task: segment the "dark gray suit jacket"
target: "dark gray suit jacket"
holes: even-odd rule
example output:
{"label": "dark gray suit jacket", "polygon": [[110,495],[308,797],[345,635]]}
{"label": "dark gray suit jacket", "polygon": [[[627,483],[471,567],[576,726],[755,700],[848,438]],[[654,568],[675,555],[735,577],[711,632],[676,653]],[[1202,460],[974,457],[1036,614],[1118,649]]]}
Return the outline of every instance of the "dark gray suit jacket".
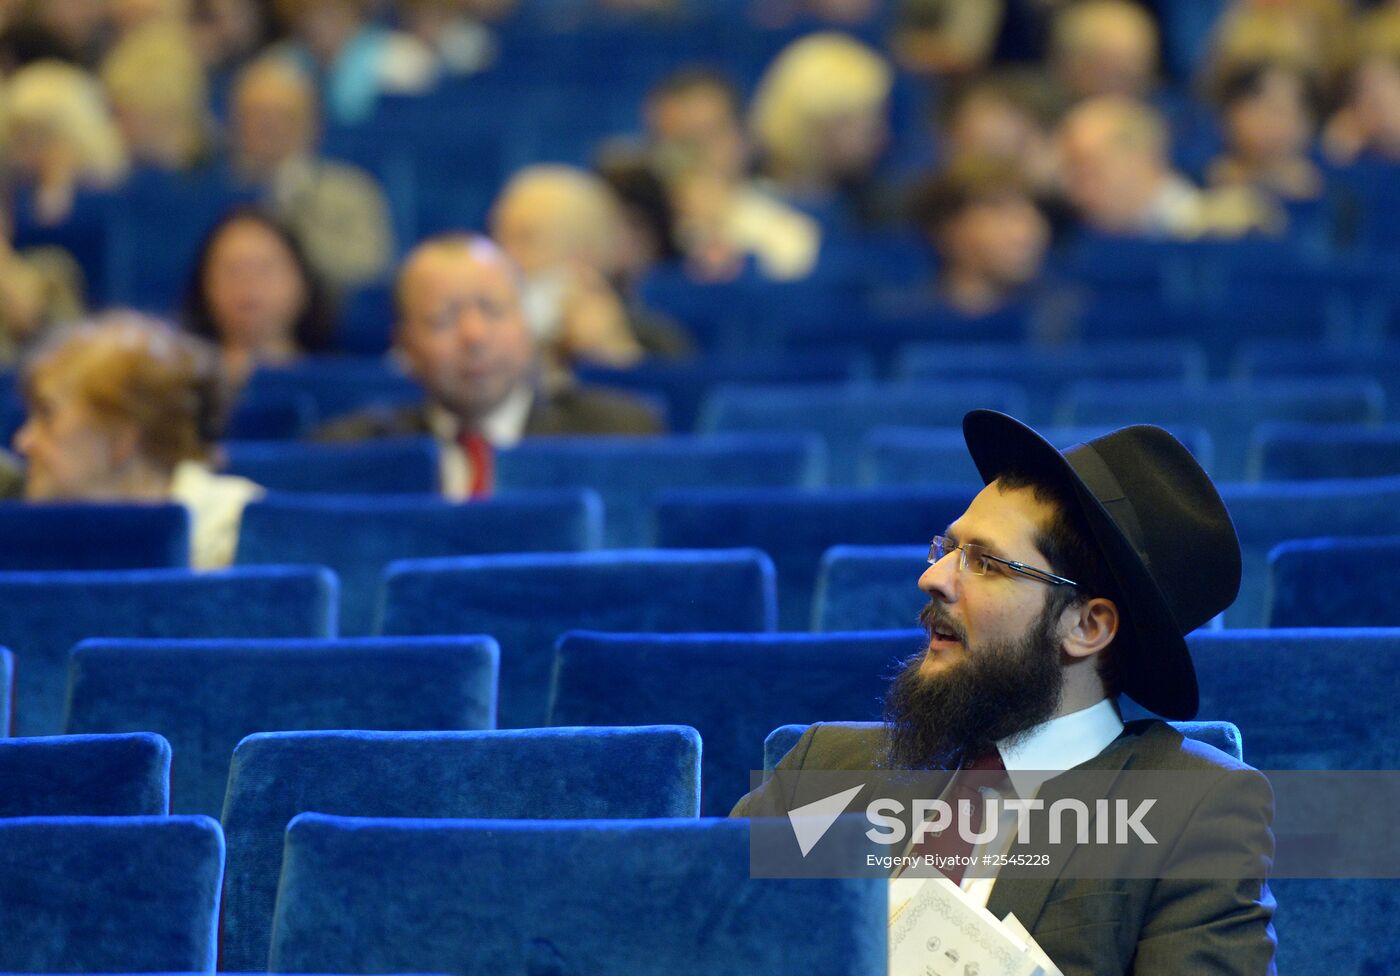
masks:
{"label": "dark gray suit jacket", "polygon": [[[1013,912],[1067,976],[1130,973],[1146,976],[1190,976],[1194,974],[1258,974],[1274,973],[1273,899],[1264,880],[1273,857],[1272,792],[1262,775],[1210,746],[1186,738],[1162,721],[1129,722],[1122,735],[1095,757],[1074,770],[1103,774],[1098,782],[1126,783],[1125,770],[1159,770],[1192,775],[1172,778],[1180,785],[1159,798],[1158,821],[1176,825],[1176,836],[1161,838],[1161,877],[1083,877],[1088,851],[1076,848],[1055,876],[1017,877],[999,871],[987,908],[999,918]],[[881,726],[812,725],[778,766],[779,771],[879,769],[884,744]],[[731,816],[778,816],[824,795],[830,781],[812,785],[816,795],[804,793],[801,776],[789,772],[740,799]],[[1047,781],[1038,795],[1050,805],[1073,776]],[[1193,864],[1211,864],[1212,879],[1183,878]],[[1238,877],[1219,878],[1221,863],[1239,865]]]}

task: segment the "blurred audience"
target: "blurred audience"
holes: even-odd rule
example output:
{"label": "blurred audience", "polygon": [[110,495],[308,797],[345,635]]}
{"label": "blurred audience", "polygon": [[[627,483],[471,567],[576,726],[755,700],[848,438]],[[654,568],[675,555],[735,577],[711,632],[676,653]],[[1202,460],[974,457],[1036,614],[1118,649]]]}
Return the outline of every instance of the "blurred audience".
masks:
{"label": "blurred audience", "polygon": [[37,246],[16,250],[13,245],[8,216],[0,210],[0,306],[0,368],[12,366],[30,345],[53,325],[78,319],[83,315],[83,275],[77,263],[64,249],[54,246]]}
{"label": "blurred audience", "polygon": [[1073,101],[1103,95],[1143,98],[1150,94],[1156,83],[1160,44],[1156,22],[1142,6],[1129,0],[1086,0],[1064,6],[1053,21],[1049,60],[1052,74],[1069,98]]}
{"label": "blurred audience", "polygon": [[226,566],[232,561],[243,509],[262,489],[246,479],[213,473],[207,463],[216,428],[219,381],[215,357],[202,343],[159,322],[120,312],[85,325],[55,332],[36,352],[24,371],[23,388],[28,418],[15,437],[14,446],[27,462],[23,496],[30,501],[172,501],[184,505],[191,514],[191,566],[204,569]]}
{"label": "blurred audience", "polygon": [[1251,186],[1287,201],[1316,199],[1322,191],[1322,173],[1310,156],[1316,124],[1316,98],[1310,78],[1300,70],[1281,63],[1243,64],[1222,77],[1215,93],[1225,141],[1225,151],[1209,165],[1208,182],[1221,186]]}
{"label": "blurred audience", "polygon": [[1006,12],[1002,0],[983,0],[969,3],[964,0],[903,0],[892,42],[894,54],[901,68],[919,75],[954,77],[966,76],[985,68],[993,52],[998,32]]}
{"label": "blurred audience", "polygon": [[125,33],[102,62],[101,77],[132,164],[164,171],[183,172],[195,169],[210,158],[210,122],[207,115],[208,94],[204,69],[195,49],[193,35],[181,22],[161,20]]}
{"label": "blurred audience", "polygon": [[448,76],[466,76],[484,71],[496,64],[499,45],[493,26],[514,11],[519,0],[402,0],[398,8],[401,26],[426,47],[434,55],[439,71]]}
{"label": "blurred audience", "polygon": [[1048,193],[1055,183],[1058,163],[1053,130],[1059,107],[1058,100],[1041,79],[1027,72],[1008,72],[979,77],[952,88],[941,105],[938,136],[941,157],[947,161],[970,157],[997,160],[1017,168],[1026,182],[1037,194]]}
{"label": "blurred audience", "polygon": [[1344,72],[1339,106],[1326,122],[1323,137],[1323,146],[1328,159],[1334,164],[1345,165],[1368,159],[1393,163],[1400,162],[1400,49],[1394,54],[1364,54]]}
{"label": "blurred audience", "polygon": [[241,385],[256,367],[288,365],[307,353],[325,352],[329,347],[334,325],[328,297],[292,232],[270,215],[254,208],[240,208],[226,215],[207,235],[197,254],[185,301],[184,324],[191,332],[217,344],[226,374],[235,385]]}
{"label": "blurred audience", "polygon": [[318,134],[315,90],[301,73],[280,61],[265,58],[247,67],[239,76],[233,96],[230,150],[237,179],[264,189],[267,205],[285,221],[303,243],[312,266],[335,288],[351,288],[382,278],[391,263],[395,245],[388,203],[374,178],[357,167],[320,158],[316,153]]}
{"label": "blurred audience", "polygon": [[660,420],[644,403],[623,394],[573,385],[565,377],[545,372],[523,308],[521,276],[507,255],[491,241],[478,236],[455,234],[432,238],[418,245],[403,262],[396,290],[397,307],[396,348],[407,369],[421,384],[428,399],[424,406],[359,413],[327,424],[317,432],[320,439],[338,441],[432,433],[442,448],[442,486],[445,496],[456,499],[489,495],[493,481],[493,451],[534,435],[587,434],[647,434],[661,432]]}

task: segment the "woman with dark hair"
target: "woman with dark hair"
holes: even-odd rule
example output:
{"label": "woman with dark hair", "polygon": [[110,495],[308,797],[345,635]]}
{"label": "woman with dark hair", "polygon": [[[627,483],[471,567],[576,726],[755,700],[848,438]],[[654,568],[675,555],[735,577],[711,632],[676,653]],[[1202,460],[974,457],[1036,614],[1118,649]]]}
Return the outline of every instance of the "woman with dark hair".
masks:
{"label": "woman with dark hair", "polygon": [[259,209],[244,207],[229,212],[217,223],[201,244],[187,291],[184,313],[184,325],[192,332],[216,342],[221,351],[225,369],[233,382],[242,383],[257,365],[285,365],[308,353],[323,351],[329,346],[334,322],[326,289],[312,270],[298,241],[282,223]]}

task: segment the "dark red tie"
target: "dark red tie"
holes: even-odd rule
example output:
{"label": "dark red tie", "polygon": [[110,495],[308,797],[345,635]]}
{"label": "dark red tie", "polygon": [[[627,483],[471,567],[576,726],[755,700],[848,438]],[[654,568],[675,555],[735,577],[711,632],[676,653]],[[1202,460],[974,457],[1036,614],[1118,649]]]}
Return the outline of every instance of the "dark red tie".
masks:
{"label": "dark red tie", "polygon": [[[954,814],[952,824],[939,835],[925,835],[924,839],[910,850],[912,855],[935,855],[945,858],[970,856],[974,845],[963,838],[958,828],[958,819],[963,800],[971,804],[971,816],[968,826],[968,833],[978,834],[982,831],[986,802],[979,788],[992,785],[997,779],[992,773],[1005,773],[1006,769],[999,752],[993,750],[961,768],[943,797],[950,805]],[[959,864],[940,868],[943,874],[955,884],[961,884],[966,868]]]}
{"label": "dark red tie", "polygon": [[493,449],[489,441],[478,431],[470,430],[462,432],[459,436],[459,443],[467,458],[470,468],[470,481],[468,495],[472,498],[482,498],[490,495],[494,487],[494,458]]}

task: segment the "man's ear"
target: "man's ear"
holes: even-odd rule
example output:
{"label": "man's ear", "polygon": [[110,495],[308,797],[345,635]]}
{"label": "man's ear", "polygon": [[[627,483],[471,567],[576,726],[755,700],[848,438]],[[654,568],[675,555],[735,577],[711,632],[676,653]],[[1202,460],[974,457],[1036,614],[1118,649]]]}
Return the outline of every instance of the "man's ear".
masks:
{"label": "man's ear", "polygon": [[1062,645],[1066,654],[1077,659],[1086,658],[1102,651],[1111,643],[1119,630],[1120,618],[1116,604],[1108,598],[1097,597],[1065,609],[1061,622],[1063,629]]}

